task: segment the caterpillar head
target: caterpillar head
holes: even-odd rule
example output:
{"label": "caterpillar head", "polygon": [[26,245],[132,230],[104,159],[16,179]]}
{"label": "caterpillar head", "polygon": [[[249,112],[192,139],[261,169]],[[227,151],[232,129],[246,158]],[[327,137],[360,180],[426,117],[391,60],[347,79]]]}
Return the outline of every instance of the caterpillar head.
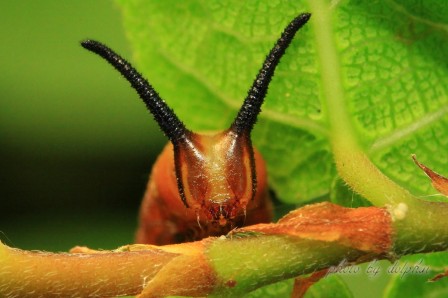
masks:
{"label": "caterpillar head", "polygon": [[226,130],[213,134],[201,134],[190,131],[160,97],[151,84],[125,60],[106,46],[96,41],[88,40],[82,42],[83,47],[103,57],[123,75],[137,92],[155,119],[166,136],[170,139],[174,149],[174,169],[180,196],[185,207],[194,209],[208,220],[222,226],[226,225],[240,215],[245,213],[247,204],[255,197],[257,186],[257,180],[254,153],[251,142],[250,135],[258,116],[276,67],[295,34],[310,18],[310,14],[305,13],[300,15],[291,21],[267,56],[257,76],[249,90],[243,104],[231,126]]}

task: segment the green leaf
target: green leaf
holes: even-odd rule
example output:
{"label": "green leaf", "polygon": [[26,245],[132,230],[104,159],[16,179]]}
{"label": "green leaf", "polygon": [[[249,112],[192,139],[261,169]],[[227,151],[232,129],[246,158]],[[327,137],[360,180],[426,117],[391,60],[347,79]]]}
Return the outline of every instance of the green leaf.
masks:
{"label": "green leaf", "polygon": [[342,278],[336,275],[331,275],[322,279],[311,287],[306,293],[305,298],[318,298],[322,297],[341,298],[345,297],[348,298],[353,297],[352,293],[346,284],[342,279]]}
{"label": "green leaf", "polygon": [[[194,130],[214,130],[225,129],[234,117],[265,56],[288,22],[300,12],[309,11],[313,14],[311,21],[297,35],[277,70],[253,136],[254,142],[264,155],[268,165],[270,183],[283,202],[297,203],[328,194],[335,172],[328,138],[338,128],[329,126],[329,119],[340,119],[351,128],[339,132],[360,141],[373,162],[387,175],[406,188],[418,194],[434,193],[425,177],[417,171],[410,159],[410,153],[416,153],[422,161],[439,168],[448,163],[448,156],[442,152],[448,142],[448,76],[446,54],[448,50],[446,16],[448,12],[448,4],[440,1],[385,1],[381,2],[359,1],[239,1],[119,1],[122,8],[125,27],[134,50],[138,67],[190,128]],[[321,30],[323,23],[330,29],[327,33]]]}
{"label": "green leaf", "polygon": [[244,296],[246,298],[261,298],[266,297],[268,298],[273,297],[271,298],[278,297],[290,297],[292,292],[292,288],[294,283],[294,279],[289,279],[277,283],[262,287]]}
{"label": "green leaf", "polygon": [[[440,298],[448,296],[448,278],[443,278],[434,282],[428,282],[429,279],[442,272],[448,265],[448,252],[440,252],[422,255],[424,254],[407,256],[400,259],[394,268],[395,272],[391,273],[392,277],[385,292],[385,297],[389,298],[400,297],[429,297]],[[389,268],[392,268],[392,264]]]}
{"label": "green leaf", "polygon": [[[335,275],[329,275],[311,286],[306,293],[304,297],[307,298],[332,297],[335,298],[349,298],[353,296],[349,289],[343,280],[339,276]],[[246,298],[271,297],[275,298],[279,297],[290,297],[292,292],[292,288],[294,283],[294,279],[287,280],[270,285],[260,288],[244,296]]]}

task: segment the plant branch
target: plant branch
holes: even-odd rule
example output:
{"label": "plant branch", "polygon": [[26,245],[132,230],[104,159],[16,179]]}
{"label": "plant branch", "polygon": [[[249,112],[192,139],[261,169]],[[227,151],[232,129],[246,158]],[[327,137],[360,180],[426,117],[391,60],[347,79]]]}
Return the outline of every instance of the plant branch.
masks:
{"label": "plant branch", "polygon": [[[402,226],[394,224],[393,218],[387,209],[378,207],[346,208],[329,203],[320,203],[295,210],[275,224],[260,224],[236,230],[228,235],[216,238],[208,238],[198,242],[164,246],[138,245],[126,246],[114,251],[94,251],[79,247],[72,251],[82,253],[60,254],[23,251],[0,244],[0,296],[80,296],[97,297],[141,294],[141,297],[161,297],[171,295],[203,296],[208,295],[240,295],[264,285],[337,265],[343,260],[353,263],[360,263],[375,259],[388,258],[397,254],[423,252],[447,249],[448,241],[440,242],[440,238],[448,239],[448,230],[441,228],[437,231],[439,238],[425,239],[427,246],[413,246],[411,242],[419,239],[419,235],[407,236],[409,250],[404,250],[396,245],[396,239],[402,239],[401,234],[409,232]],[[436,226],[439,214],[433,214],[428,224]]]}

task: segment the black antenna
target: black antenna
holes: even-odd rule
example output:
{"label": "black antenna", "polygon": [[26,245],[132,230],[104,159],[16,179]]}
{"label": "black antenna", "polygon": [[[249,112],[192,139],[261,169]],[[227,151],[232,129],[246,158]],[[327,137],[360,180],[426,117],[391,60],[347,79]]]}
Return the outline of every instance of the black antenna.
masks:
{"label": "black antenna", "polygon": [[238,134],[246,133],[250,133],[257,119],[257,117],[261,110],[261,106],[267,93],[268,87],[274,73],[275,69],[289,44],[290,44],[296,32],[310,19],[311,15],[310,13],[303,13],[298,16],[290,22],[290,23],[284,30],[281,36],[276,43],[267,56],[251,88],[249,89],[248,94],[237,116],[232,124],[230,129]]}
{"label": "black antenna", "polygon": [[140,97],[144,102],[146,106],[153,115],[155,119],[166,136],[174,143],[185,137],[187,130],[184,125],[175,114],[171,108],[162,100],[154,89],[142,75],[128,62],[102,43],[92,40],[86,40],[80,43],[85,48],[97,54],[105,59],[129,81],[132,87],[136,90]]}

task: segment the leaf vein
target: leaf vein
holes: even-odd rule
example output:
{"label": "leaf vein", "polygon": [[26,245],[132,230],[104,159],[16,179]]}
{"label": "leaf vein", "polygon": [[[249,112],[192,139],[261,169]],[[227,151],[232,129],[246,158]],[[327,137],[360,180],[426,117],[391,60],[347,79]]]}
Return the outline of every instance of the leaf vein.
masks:
{"label": "leaf vein", "polygon": [[374,142],[370,148],[370,153],[374,153],[386,148],[419,130],[424,128],[439,120],[444,116],[448,114],[448,105],[445,105],[438,110],[434,112],[426,114],[418,120],[393,132],[390,134],[378,139]]}

